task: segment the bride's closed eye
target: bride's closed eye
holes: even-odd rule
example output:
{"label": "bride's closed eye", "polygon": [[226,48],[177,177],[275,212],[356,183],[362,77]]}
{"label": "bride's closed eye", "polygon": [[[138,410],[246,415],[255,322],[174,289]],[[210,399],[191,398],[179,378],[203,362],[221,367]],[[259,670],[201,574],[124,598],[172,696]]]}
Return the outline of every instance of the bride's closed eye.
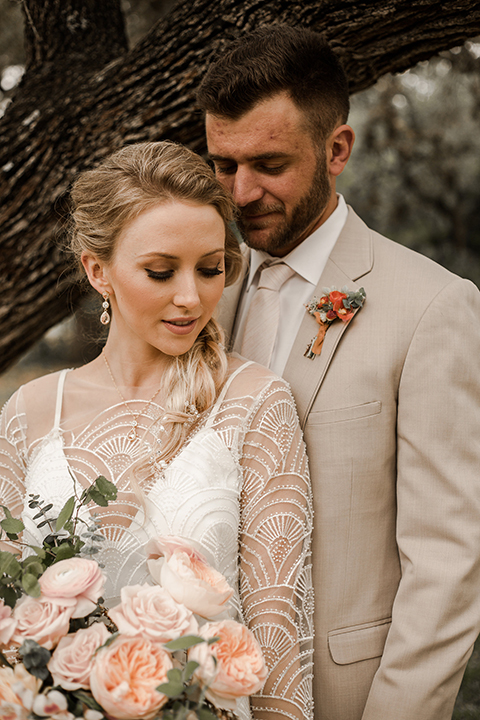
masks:
{"label": "bride's closed eye", "polygon": [[207,277],[212,277],[217,276],[223,274],[224,270],[219,263],[217,266],[208,268],[207,267],[203,268],[199,268],[200,272]]}
{"label": "bride's closed eye", "polygon": [[148,276],[149,277],[155,280],[161,281],[165,281],[173,277],[174,272],[173,270],[161,271],[154,271],[145,267],[145,270]]}
{"label": "bride's closed eye", "polygon": [[[173,277],[174,273],[174,270],[159,271],[155,271],[148,268],[144,268],[149,278],[159,281],[165,281]],[[220,275],[224,273],[224,269],[219,264],[214,267],[206,267],[198,268],[198,270],[203,276],[207,278],[214,277]]]}

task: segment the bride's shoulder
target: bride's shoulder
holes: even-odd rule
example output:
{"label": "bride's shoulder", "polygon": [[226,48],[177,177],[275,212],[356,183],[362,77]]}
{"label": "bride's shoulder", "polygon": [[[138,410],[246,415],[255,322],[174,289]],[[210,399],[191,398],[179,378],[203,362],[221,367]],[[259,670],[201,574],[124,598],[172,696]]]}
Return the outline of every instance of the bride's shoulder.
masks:
{"label": "bride's shoulder", "polygon": [[267,388],[272,390],[279,391],[283,390],[290,392],[289,386],[287,382],[267,368],[254,362],[248,360],[236,354],[229,355],[229,381],[233,389],[242,390],[244,394],[250,395],[254,393],[258,395]]}
{"label": "bride's shoulder", "polygon": [[11,396],[5,407],[15,408],[19,412],[24,413],[33,418],[37,415],[45,415],[49,409],[55,407],[56,400],[59,383],[62,371],[58,371],[36,378],[24,384]]}

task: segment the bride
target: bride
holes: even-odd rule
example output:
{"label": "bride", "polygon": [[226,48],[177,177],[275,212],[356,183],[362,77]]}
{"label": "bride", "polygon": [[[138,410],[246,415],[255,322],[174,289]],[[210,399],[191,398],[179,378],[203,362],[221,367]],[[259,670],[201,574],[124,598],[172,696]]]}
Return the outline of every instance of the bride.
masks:
{"label": "bride", "polygon": [[78,177],[73,188],[72,249],[93,288],[103,297],[100,321],[109,325],[108,339],[99,357],[85,366],[44,376],[21,387],[3,408],[0,430],[0,502],[24,520],[29,542],[39,544],[38,531],[26,500],[31,492],[53,504],[52,513],[58,512],[77,485],[80,490],[102,474],[117,485],[118,497],[102,514],[103,549],[101,559],[108,577],[107,604],[117,603],[122,585],[146,582],[147,572],[144,545],[151,536],[172,534],[196,540],[237,591],[235,612],[252,628],[262,646],[270,673],[262,692],[250,699],[254,718],[311,718],[312,600],[310,565],[311,501],[305,453],[292,396],[286,383],[261,366],[224,352],[222,331],[212,316],[225,285],[235,281],[242,259],[230,226],[234,213],[233,202],[201,158],[185,148],[166,141],[129,145]]}

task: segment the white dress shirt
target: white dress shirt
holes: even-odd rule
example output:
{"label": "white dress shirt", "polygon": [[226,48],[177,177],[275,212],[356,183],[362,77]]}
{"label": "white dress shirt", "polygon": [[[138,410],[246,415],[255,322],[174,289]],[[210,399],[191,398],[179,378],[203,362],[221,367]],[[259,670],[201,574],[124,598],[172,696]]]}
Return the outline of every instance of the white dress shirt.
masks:
{"label": "white dress shirt", "polygon": [[[281,260],[294,270],[295,274],[285,282],[279,292],[280,300],[280,317],[278,331],[269,368],[278,375],[282,375],[299,327],[306,311],[305,305],[311,300],[329,256],[338,238],[347,218],[348,210],[343,196],[338,194],[338,205],[329,218],[298,246]],[[273,257],[263,251],[250,249],[250,269],[244,293],[241,299],[238,317],[236,324],[233,350],[240,352],[248,310],[259,281],[258,269],[265,260]]]}

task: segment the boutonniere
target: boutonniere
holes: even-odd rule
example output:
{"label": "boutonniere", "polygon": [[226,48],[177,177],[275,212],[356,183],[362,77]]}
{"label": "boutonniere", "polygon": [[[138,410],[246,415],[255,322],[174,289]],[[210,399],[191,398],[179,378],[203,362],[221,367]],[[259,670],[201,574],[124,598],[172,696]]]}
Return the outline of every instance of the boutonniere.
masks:
{"label": "boutonniere", "polygon": [[324,288],[324,293],[320,299],[314,297],[310,303],[305,305],[306,309],[316,320],[320,326],[317,336],[309,344],[305,353],[305,357],[312,359],[321,353],[322,348],[325,335],[331,323],[338,319],[346,324],[350,321],[357,309],[363,306],[366,298],[366,294],[363,287],[356,291],[349,291],[345,286],[342,291],[338,291],[334,288]]}

